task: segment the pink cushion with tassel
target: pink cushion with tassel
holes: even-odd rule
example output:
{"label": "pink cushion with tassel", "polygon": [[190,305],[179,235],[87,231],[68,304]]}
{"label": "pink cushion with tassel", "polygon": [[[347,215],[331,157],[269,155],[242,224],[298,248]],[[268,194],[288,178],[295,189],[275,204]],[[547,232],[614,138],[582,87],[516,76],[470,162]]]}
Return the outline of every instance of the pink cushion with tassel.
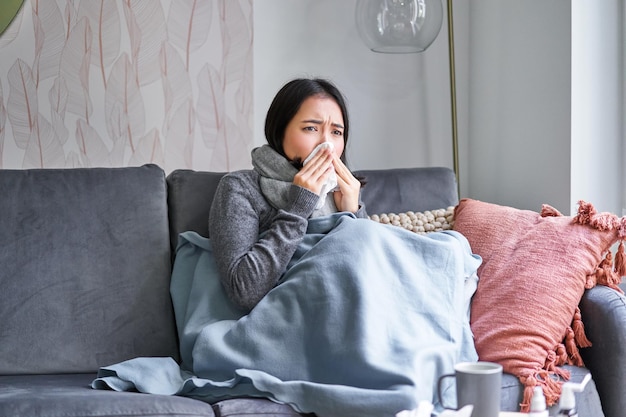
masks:
{"label": "pink cushion with tassel", "polygon": [[[591,346],[585,335],[578,306],[584,290],[598,284],[608,285],[621,292],[617,285],[626,271],[623,243],[617,253],[614,266],[610,247],[626,236],[626,220],[609,213],[597,213],[591,204],[580,202],[578,215],[574,217],[564,216],[551,206],[544,205],[540,213],[463,198],[455,210],[454,229],[467,237],[474,252],[484,259],[478,271],[479,283],[471,306],[471,324],[480,360],[502,363],[505,372],[516,375],[525,386],[521,412],[528,412],[534,386],[542,385],[548,405],[554,404],[560,396],[562,380],[569,378],[569,373],[558,366],[566,363],[583,366],[577,347]],[[555,374],[562,378],[558,382]]]}

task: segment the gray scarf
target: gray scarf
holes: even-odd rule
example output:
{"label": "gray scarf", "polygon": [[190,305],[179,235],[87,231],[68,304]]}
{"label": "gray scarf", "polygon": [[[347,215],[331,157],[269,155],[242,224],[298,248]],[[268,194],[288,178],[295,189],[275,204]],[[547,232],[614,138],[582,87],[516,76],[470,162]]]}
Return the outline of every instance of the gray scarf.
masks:
{"label": "gray scarf", "polygon": [[[283,156],[266,144],[252,150],[251,157],[253,168],[260,174],[260,185],[261,191],[264,196],[273,207],[277,209],[283,209],[288,206],[289,200],[289,190],[293,182],[294,177],[298,170]],[[316,217],[333,213],[337,211],[332,196],[332,192],[323,197],[326,198],[326,203],[319,210],[315,210],[311,217]]]}

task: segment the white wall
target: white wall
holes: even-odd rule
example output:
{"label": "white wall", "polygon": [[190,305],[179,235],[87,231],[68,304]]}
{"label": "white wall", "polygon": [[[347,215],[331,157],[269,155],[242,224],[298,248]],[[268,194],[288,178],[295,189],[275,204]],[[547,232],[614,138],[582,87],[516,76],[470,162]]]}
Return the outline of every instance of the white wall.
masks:
{"label": "white wall", "polygon": [[452,155],[448,78],[447,40],[445,22],[438,37],[428,50],[420,54],[396,55],[378,54],[370,51],[359,38],[355,22],[355,0],[319,0],[313,1],[266,0],[253,2],[255,35],[254,70],[255,101],[254,128],[256,144],[266,143],[263,132],[265,114],[275,93],[287,81],[298,76],[318,76],[332,79],[347,97],[350,115],[351,129],[348,159],[353,169],[425,166],[452,166]]}
{"label": "white wall", "polygon": [[494,0],[473,0],[470,10],[471,33],[470,46],[470,99],[468,167],[468,195],[477,199],[540,211],[542,203],[547,203],[564,212],[568,212],[570,200],[570,123],[571,117],[570,0],[556,0],[548,2],[540,0],[506,1]]}
{"label": "white wall", "polygon": [[625,0],[596,1],[592,0],[531,0],[502,2],[498,0],[472,0],[470,11],[470,90],[469,143],[467,171],[462,177],[468,178],[469,186],[467,193],[471,197],[538,211],[543,203],[551,204],[566,214],[576,213],[578,201],[582,199],[593,203],[597,210],[624,213],[626,179],[622,162],[626,158],[624,124],[626,120],[624,106]]}
{"label": "white wall", "polygon": [[[616,33],[620,27],[619,18],[625,0],[598,2],[591,0],[521,0],[504,2],[497,0],[456,0],[454,4],[461,195],[536,211],[546,202],[567,214],[573,212],[579,199],[591,200],[598,209],[621,213],[624,177],[621,169],[623,130],[621,123],[623,88],[616,87],[623,69]],[[254,3],[255,49],[255,144],[264,143],[263,126],[265,112],[276,90],[291,77],[315,75],[332,78],[348,97],[352,119],[352,143],[348,155],[354,168],[383,168],[413,166],[452,165],[446,21],[435,43],[425,53],[410,55],[382,55],[369,52],[359,39],[354,22],[355,0],[322,0],[314,1],[266,0]]]}

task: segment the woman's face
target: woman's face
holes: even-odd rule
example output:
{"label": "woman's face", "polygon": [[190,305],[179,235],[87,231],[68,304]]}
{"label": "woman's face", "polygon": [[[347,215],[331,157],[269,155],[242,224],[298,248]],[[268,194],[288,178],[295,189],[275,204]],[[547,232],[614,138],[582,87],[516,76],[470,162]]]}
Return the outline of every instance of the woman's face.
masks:
{"label": "woman's face", "polygon": [[344,150],[344,122],[341,109],[332,98],[320,96],[312,96],[305,100],[298,111],[286,127],[283,142],[283,150],[288,159],[292,161],[304,161],[316,146],[324,142],[333,142],[335,154],[340,157]]}

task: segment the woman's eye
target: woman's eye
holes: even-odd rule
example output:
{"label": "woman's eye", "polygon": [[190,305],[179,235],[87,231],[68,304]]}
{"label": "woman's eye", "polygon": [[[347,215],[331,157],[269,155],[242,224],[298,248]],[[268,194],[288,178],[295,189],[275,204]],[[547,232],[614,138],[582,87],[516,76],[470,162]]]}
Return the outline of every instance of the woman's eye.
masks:
{"label": "woman's eye", "polygon": [[332,132],[334,133],[333,134],[338,136],[342,136],[343,134],[344,133],[340,130],[336,130]]}
{"label": "woman's eye", "polygon": [[303,128],[305,129],[303,130],[311,131],[315,131],[317,130],[315,126],[307,126]]}

